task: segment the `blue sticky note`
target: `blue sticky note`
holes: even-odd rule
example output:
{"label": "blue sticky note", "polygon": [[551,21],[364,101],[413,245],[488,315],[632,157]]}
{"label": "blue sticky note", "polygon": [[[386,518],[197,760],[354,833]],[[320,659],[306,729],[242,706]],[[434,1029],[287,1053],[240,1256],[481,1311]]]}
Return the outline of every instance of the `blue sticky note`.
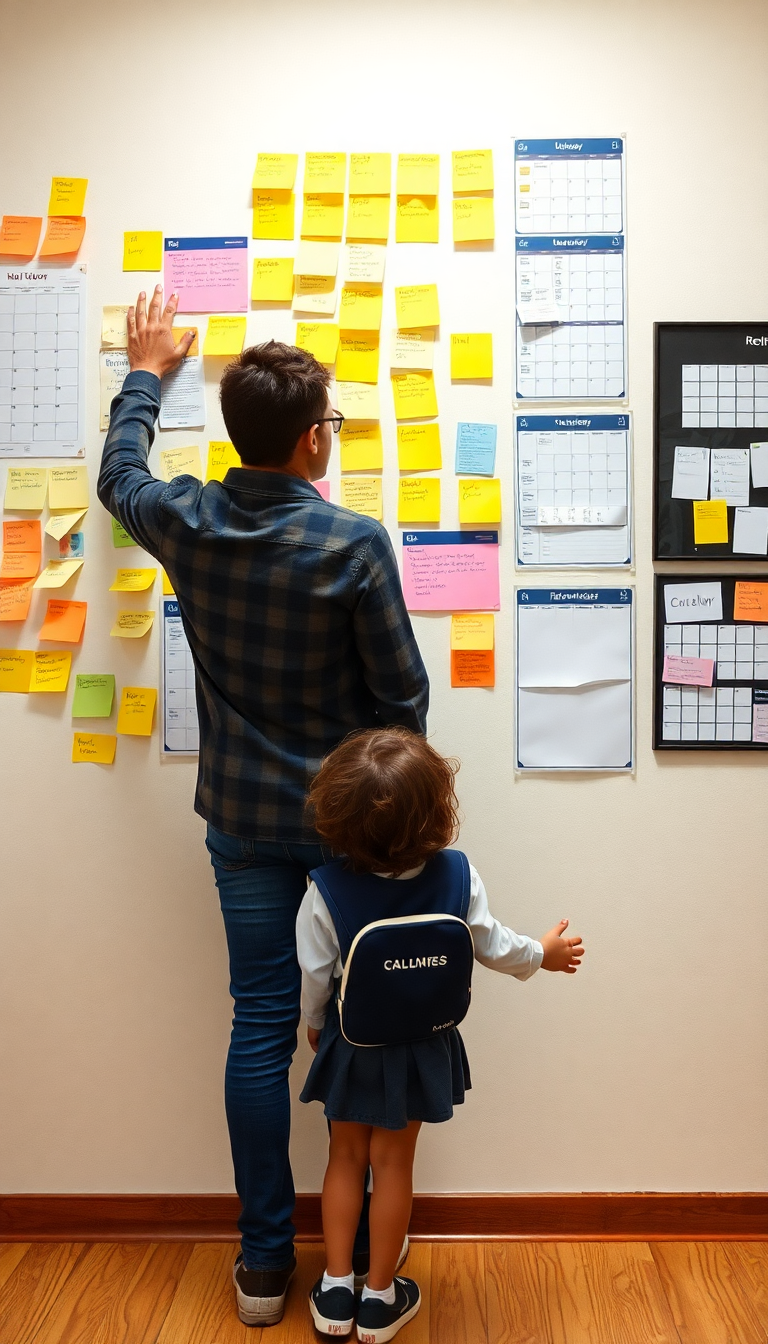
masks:
{"label": "blue sticky note", "polygon": [[459,423],[457,427],[455,470],[457,474],[494,475],[496,450],[497,428],[496,424],[470,423]]}

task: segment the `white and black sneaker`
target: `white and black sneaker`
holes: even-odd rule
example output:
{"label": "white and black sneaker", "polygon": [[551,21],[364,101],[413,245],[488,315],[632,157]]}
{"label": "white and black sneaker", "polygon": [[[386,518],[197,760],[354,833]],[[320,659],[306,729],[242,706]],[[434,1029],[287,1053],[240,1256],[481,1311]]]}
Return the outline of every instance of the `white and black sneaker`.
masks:
{"label": "white and black sneaker", "polygon": [[393,1339],[400,1329],[417,1314],[421,1303],[420,1291],[417,1284],[412,1279],[395,1276],[394,1280],[395,1300],[392,1306],[375,1297],[363,1298],[359,1305],[357,1315],[357,1336],[361,1344],[384,1344]]}
{"label": "white and black sneaker", "polygon": [[[370,1256],[369,1249],[353,1255],[353,1268],[355,1279],[355,1289],[358,1293],[365,1284],[368,1275]],[[406,1233],[401,1250],[395,1269],[395,1273],[402,1267],[409,1253],[409,1239]]]}
{"label": "white and black sneaker", "polygon": [[322,1287],[322,1276],[314,1286],[309,1296],[310,1311],[316,1328],[319,1333],[330,1336],[344,1337],[349,1335],[354,1325],[355,1309],[355,1295],[348,1287],[336,1286],[324,1291]]}
{"label": "white and black sneaker", "polygon": [[288,1285],[297,1266],[295,1254],[287,1266],[277,1270],[249,1270],[244,1266],[242,1253],[236,1259],[233,1270],[233,1280],[235,1285],[239,1318],[246,1326],[264,1326],[278,1323],[282,1318]]}

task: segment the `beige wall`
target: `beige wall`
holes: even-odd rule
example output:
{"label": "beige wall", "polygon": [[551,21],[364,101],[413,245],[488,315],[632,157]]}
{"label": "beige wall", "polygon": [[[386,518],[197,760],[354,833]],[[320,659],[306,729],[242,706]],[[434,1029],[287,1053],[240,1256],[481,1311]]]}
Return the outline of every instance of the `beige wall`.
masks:
{"label": "beige wall", "polygon": [[[536,935],[567,913],[588,942],[588,962],[576,979],[540,975],[524,986],[478,969],[475,1006],[465,1032],[476,1087],[454,1121],[425,1133],[417,1163],[421,1190],[758,1189],[767,1186],[765,757],[651,753],[651,509],[652,321],[764,318],[766,309],[766,6],[755,1],[528,0],[422,3],[178,3],[6,0],[0,56],[1,206],[6,213],[44,213],[52,173],[90,176],[84,258],[89,263],[88,462],[95,478],[101,441],[96,429],[98,324],[102,303],[130,300],[134,284],[120,270],[123,229],[158,228],[182,234],[248,231],[250,182],[257,149],[439,149],[444,156],[440,247],[388,249],[387,304],[395,282],[439,280],[444,330],[494,329],[496,361],[494,388],[450,388],[443,345],[438,386],[446,461],[443,523],[455,526],[452,450],[456,419],[497,419],[506,516],[496,692],[450,691],[447,617],[415,619],[434,688],[430,724],[436,746],[462,756],[463,844],[483,874],[498,916]],[[69,697],[0,697],[2,868],[0,1000],[0,1188],[13,1191],[214,1191],[232,1188],[221,1089],[230,1014],[223,933],[199,819],[192,814],[193,764],[158,762],[157,741],[121,739],[114,769],[72,768]],[[631,406],[635,416],[639,743],[637,777],[515,779],[512,766],[512,227],[510,177],[512,134],[610,134],[628,133]],[[156,681],[157,643],[109,641],[113,599],[106,591],[116,563],[106,515],[95,502],[86,522],[88,557],[75,594],[90,603],[80,671],[114,669],[119,683]],[[449,150],[491,144],[496,154],[498,243],[492,255],[454,256],[450,239]],[[298,1187],[317,1190],[324,1163],[321,1108],[296,1107],[294,1150]],[[395,532],[396,469],[390,396],[383,386],[386,515]],[[293,326],[286,312],[249,315],[249,338],[289,337]],[[206,433],[165,435],[165,445],[224,436],[211,385]],[[40,594],[27,627],[7,640],[28,645],[43,607]],[[302,1043],[293,1075],[298,1089],[309,1060]]]}

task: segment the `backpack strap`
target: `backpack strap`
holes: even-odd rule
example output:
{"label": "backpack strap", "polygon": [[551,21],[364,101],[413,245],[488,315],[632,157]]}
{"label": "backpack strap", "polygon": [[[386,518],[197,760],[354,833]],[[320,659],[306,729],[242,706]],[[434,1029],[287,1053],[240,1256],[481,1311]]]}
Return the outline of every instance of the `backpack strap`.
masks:
{"label": "backpack strap", "polygon": [[445,852],[451,855],[452,863],[460,862],[462,883],[461,892],[461,902],[459,916],[466,923],[468,919],[468,913],[471,894],[471,880],[469,864],[466,855],[461,851],[451,850]]}
{"label": "backpack strap", "polygon": [[348,927],[341,910],[332,895],[321,869],[314,869],[309,874],[309,879],[315,883],[331,915],[339,943],[342,965],[346,963],[354,936],[354,932]]}

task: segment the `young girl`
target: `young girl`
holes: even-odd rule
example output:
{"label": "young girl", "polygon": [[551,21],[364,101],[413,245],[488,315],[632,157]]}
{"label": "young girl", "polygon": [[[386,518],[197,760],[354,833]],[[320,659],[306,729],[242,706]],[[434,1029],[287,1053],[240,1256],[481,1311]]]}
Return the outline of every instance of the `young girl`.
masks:
{"label": "young girl", "polygon": [[[461,892],[450,887],[464,882],[464,904],[478,962],[524,981],[540,968],[575,973],[583,953],[581,937],[565,938],[566,919],[537,941],[514,933],[491,916],[482,880],[462,855],[445,849],[457,838],[458,821],[454,779],[458,764],[442,758],[424,739],[400,727],[364,731],[348,738],[325,759],[309,794],[317,831],[343,858],[314,871],[297,919],[298,955],[302,970],[302,1010],[315,1056],[300,1100],[322,1100],[331,1129],[329,1161],[323,1187],[322,1210],[327,1269],[310,1293],[310,1309],[318,1331],[327,1335],[349,1335],[356,1318],[358,1339],[366,1344],[385,1344],[419,1311],[420,1293],[415,1281],[394,1274],[407,1253],[407,1229],[411,1210],[413,1160],[420,1125],[448,1120],[472,1083],[459,1030],[451,1026],[406,1044],[362,1046],[352,1044],[342,1035],[334,988],[343,970],[340,948],[374,920],[435,911],[435,876],[441,882],[437,909],[459,908]],[[356,1310],[352,1253],[369,1166],[374,1177],[370,1209],[370,1268]]]}

